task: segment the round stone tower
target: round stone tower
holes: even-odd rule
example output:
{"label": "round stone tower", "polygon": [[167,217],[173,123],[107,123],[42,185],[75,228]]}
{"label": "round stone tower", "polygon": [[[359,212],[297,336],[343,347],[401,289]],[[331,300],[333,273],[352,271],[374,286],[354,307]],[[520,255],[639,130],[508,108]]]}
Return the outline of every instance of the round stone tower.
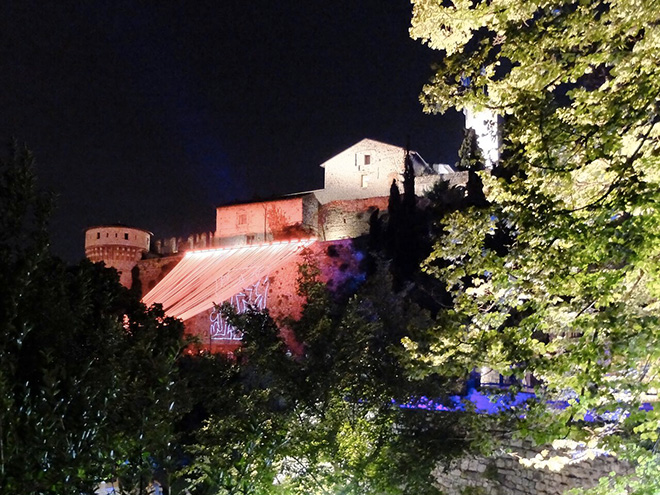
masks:
{"label": "round stone tower", "polygon": [[145,253],[149,251],[152,233],[145,230],[117,224],[116,225],[100,226],[88,228],[85,235],[85,253],[87,258],[94,262],[102,261],[109,267],[113,267],[119,272],[121,284],[129,288],[132,284],[132,270]]}

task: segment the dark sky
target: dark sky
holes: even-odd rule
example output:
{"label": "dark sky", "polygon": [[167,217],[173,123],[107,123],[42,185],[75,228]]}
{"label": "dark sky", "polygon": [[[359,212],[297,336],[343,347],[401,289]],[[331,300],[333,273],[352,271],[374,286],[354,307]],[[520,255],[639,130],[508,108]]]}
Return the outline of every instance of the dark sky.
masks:
{"label": "dark sky", "polygon": [[322,187],[322,162],[365,137],[404,146],[408,134],[412,145],[427,161],[453,163],[462,133],[461,115],[430,116],[423,113],[417,97],[439,54],[408,38],[411,9],[410,0],[353,0],[61,1],[56,2],[23,0],[0,3],[0,139],[15,137],[35,151],[40,184],[58,194],[58,207],[52,222],[53,250],[70,262],[83,257],[83,231],[88,226],[120,222],[154,231],[157,238],[214,229],[214,206],[226,202],[301,191]]}

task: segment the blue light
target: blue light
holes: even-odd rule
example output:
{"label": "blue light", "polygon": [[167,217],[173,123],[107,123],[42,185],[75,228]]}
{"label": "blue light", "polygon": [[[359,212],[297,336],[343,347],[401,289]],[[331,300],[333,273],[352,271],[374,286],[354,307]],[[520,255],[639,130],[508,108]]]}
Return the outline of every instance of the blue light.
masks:
{"label": "blue light", "polygon": [[[456,395],[449,397],[449,404],[444,404],[424,396],[397,405],[402,409],[424,410],[428,411],[457,412],[465,411],[468,402],[477,414],[498,414],[510,410],[523,409],[528,401],[536,399],[536,394],[527,392],[519,392],[512,396],[508,395],[483,393],[473,389],[464,397]],[[619,421],[623,416],[628,414],[624,409],[618,409],[614,411],[606,411],[600,414],[596,414],[592,411],[586,412],[582,420],[588,422],[600,421],[611,422]],[[553,409],[560,410],[568,408],[570,404],[566,401],[552,401],[547,404]],[[639,411],[653,411],[653,406],[649,403],[644,403],[639,407]],[[392,403],[397,404],[393,399]]]}

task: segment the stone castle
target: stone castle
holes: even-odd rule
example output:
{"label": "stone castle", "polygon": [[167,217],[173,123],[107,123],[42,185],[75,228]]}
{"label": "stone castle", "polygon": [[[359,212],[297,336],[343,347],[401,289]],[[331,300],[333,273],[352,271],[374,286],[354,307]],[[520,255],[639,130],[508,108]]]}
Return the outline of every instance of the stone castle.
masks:
{"label": "stone castle", "polygon": [[[85,239],[85,254],[93,262],[101,261],[118,271],[121,283],[140,292],[146,304],[161,303],[168,315],[183,318],[187,332],[196,336],[203,347],[213,351],[230,352],[240,343],[240,335],[221,321],[214,309],[215,305],[229,300],[239,309],[249,304],[268,308],[275,318],[297,313],[302,303],[296,295],[295,283],[302,248],[316,257],[322,269],[324,280],[331,285],[340,284],[357,271],[357,252],[351,241],[368,233],[370,219],[375,212],[386,212],[391,184],[402,184],[406,152],[404,148],[368,139],[364,139],[321,164],[324,170],[324,188],[257,202],[236,203],[216,208],[216,231],[192,235],[185,239],[173,238],[151,242],[152,234],[147,230],[119,225],[98,226],[87,229]],[[416,195],[421,196],[441,179],[457,186],[466,182],[467,174],[442,164],[430,165],[412,150],[409,154],[415,173]]]}
{"label": "stone castle", "polygon": [[[301,301],[295,302],[296,270],[302,243],[320,258],[319,263],[324,269],[326,280],[331,286],[349,275],[348,267],[355,263],[350,240],[361,237],[369,231],[369,220],[374,213],[386,211],[391,184],[402,185],[406,152],[404,148],[365,138],[321,164],[324,170],[324,185],[322,189],[285,196],[266,201],[239,203],[218,207],[216,211],[216,228],[214,232],[197,233],[186,238],[169,238],[152,242],[152,235],[148,230],[120,225],[102,225],[86,229],[85,254],[93,262],[101,261],[117,270],[122,284],[141,293],[145,303],[161,303],[168,314],[184,319],[187,330],[215,350],[230,350],[239,339],[234,334],[218,331],[213,312],[214,304],[230,300],[254,304],[254,283],[260,286],[259,304],[266,305],[274,316],[295,312]],[[409,157],[415,170],[415,194],[420,197],[441,179],[455,186],[466,183],[467,174],[444,164],[429,165],[418,153],[411,151]],[[490,111],[466,112],[466,126],[474,129],[487,166],[496,162],[499,154],[499,137],[496,116]],[[264,248],[266,244],[278,243],[289,241],[288,248]],[[201,256],[207,260],[199,266],[192,260]]]}

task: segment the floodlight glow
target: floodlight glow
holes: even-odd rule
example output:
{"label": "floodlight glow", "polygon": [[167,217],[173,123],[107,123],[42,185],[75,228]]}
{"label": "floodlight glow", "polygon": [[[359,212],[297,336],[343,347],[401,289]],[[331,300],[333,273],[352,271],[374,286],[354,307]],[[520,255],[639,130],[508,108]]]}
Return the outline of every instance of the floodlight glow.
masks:
{"label": "floodlight glow", "polygon": [[177,317],[186,320],[213,307],[213,303],[222,303],[248,286],[279,268],[303,249],[313,243],[315,238],[255,245],[193,251],[187,252],[181,262],[141,300],[148,306],[155,303],[161,303],[167,315]]}

